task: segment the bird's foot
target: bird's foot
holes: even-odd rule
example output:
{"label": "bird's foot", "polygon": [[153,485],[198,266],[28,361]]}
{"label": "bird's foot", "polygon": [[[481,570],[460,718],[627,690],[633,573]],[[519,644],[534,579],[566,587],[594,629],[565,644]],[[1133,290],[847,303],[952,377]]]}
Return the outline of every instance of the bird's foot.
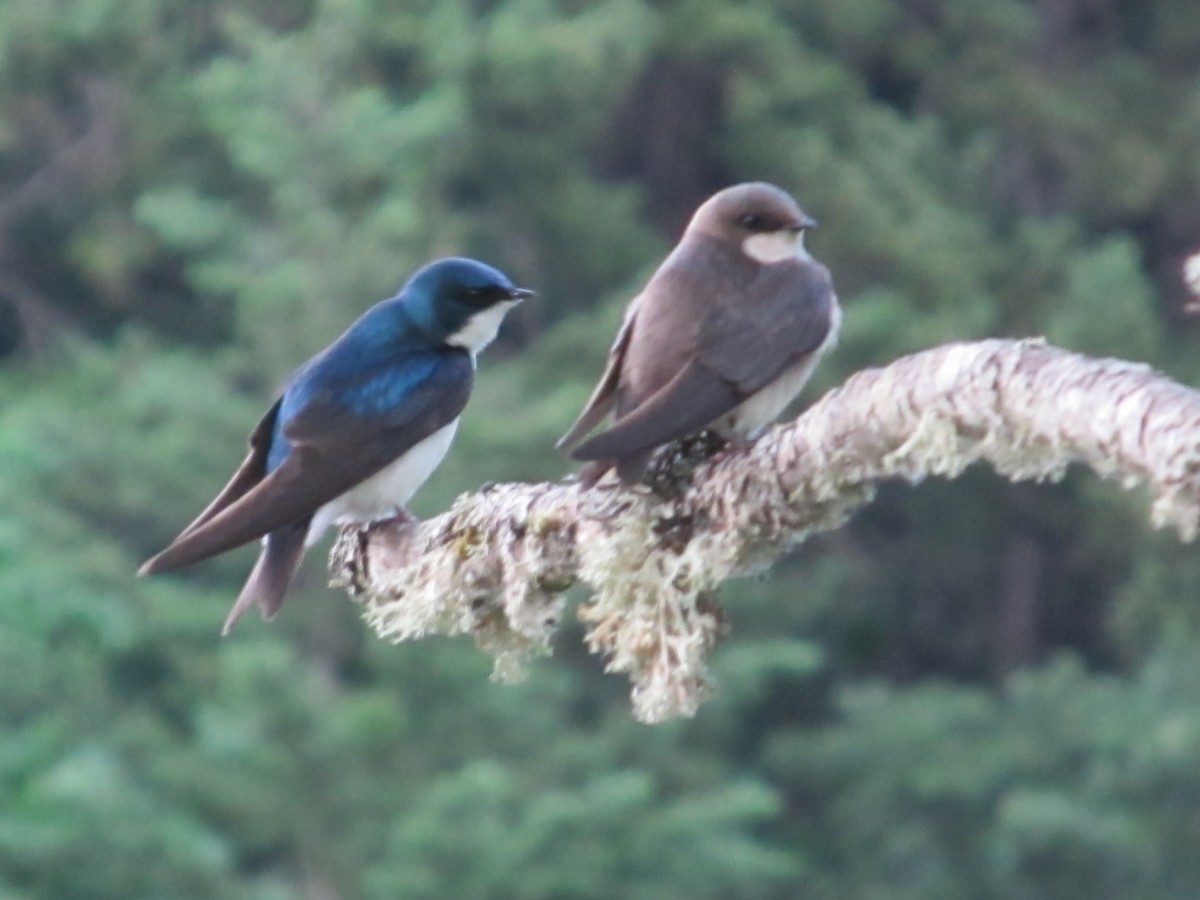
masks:
{"label": "bird's foot", "polygon": [[393,515],[389,517],[372,521],[362,530],[368,536],[378,531],[385,530],[400,530],[418,524],[420,520],[404,508],[397,508]]}
{"label": "bird's foot", "polygon": [[724,443],[717,451],[721,453],[735,453],[743,451],[754,445],[762,432],[758,431],[751,434],[743,433],[734,433],[724,438]]}
{"label": "bird's foot", "polygon": [[682,494],[691,483],[696,469],[727,447],[730,441],[713,430],[705,430],[693,436],[670,443],[653,458],[645,477],[645,482],[656,495],[664,500],[674,499]]}

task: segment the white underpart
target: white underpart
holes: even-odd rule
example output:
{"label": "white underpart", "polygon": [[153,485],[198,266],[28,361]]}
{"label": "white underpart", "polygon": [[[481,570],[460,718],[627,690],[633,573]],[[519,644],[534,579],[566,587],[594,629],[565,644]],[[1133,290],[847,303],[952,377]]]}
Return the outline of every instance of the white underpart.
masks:
{"label": "white underpart", "polygon": [[742,241],[743,250],[747,256],[763,264],[769,264],[791,259],[810,260],[811,258],[804,246],[804,231],[780,231],[752,234]]}
{"label": "white underpart", "polygon": [[499,302],[471,317],[459,331],[446,338],[446,343],[455,346],[465,348],[473,355],[478,353],[494,340],[505,314],[520,301],[513,300]]}
{"label": "white underpart", "polygon": [[[440,464],[452,442],[458,423],[457,418],[414,446],[382,470],[318,509],[311,522],[306,538],[306,547],[316,543],[331,524],[372,522],[396,515]],[[473,358],[494,340],[504,316],[519,300],[500,302],[472,316],[460,330],[445,339],[447,344],[467,349]]]}
{"label": "white underpart", "polygon": [[306,546],[310,546],[319,540],[329,525],[336,523],[363,523],[391,517],[399,512],[442,461],[452,442],[458,423],[457,418],[411,448],[382,470],[318,509],[311,522],[306,538]]}
{"label": "white underpart", "polygon": [[775,420],[798,394],[806,383],[825,352],[836,345],[841,324],[842,312],[834,295],[829,332],[820,346],[812,353],[783,373],[775,380],[744,401],[730,413],[717,423],[717,429],[727,433],[732,432],[752,439]]}

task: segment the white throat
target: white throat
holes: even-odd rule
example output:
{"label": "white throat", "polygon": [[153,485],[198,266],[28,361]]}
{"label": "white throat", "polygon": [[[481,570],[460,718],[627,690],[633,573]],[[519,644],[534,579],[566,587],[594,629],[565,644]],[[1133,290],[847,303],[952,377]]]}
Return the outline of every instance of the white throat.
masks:
{"label": "white throat", "polygon": [[472,355],[476,355],[494,340],[505,314],[520,301],[517,300],[499,302],[473,315],[460,330],[449,336],[445,340],[447,344],[467,349]]}
{"label": "white throat", "polygon": [[752,234],[743,240],[742,247],[747,256],[763,264],[770,264],[792,259],[807,261],[812,259],[804,246],[804,230],[795,232],[782,230],[773,232]]}

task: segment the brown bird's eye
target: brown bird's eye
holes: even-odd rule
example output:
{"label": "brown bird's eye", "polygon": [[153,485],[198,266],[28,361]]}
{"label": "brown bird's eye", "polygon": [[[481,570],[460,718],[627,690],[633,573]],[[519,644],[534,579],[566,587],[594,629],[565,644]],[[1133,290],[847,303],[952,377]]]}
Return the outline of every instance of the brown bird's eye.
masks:
{"label": "brown bird's eye", "polygon": [[745,214],[737,220],[743,227],[752,232],[764,232],[774,230],[774,226],[766,217],[756,214]]}

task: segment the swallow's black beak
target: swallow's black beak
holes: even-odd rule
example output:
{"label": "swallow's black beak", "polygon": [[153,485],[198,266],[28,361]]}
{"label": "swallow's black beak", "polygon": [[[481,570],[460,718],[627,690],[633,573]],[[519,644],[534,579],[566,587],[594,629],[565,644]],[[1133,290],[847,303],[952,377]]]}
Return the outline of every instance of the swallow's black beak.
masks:
{"label": "swallow's black beak", "polygon": [[514,288],[509,291],[510,298],[515,301],[520,301],[535,296],[536,292],[530,289],[522,288]]}

